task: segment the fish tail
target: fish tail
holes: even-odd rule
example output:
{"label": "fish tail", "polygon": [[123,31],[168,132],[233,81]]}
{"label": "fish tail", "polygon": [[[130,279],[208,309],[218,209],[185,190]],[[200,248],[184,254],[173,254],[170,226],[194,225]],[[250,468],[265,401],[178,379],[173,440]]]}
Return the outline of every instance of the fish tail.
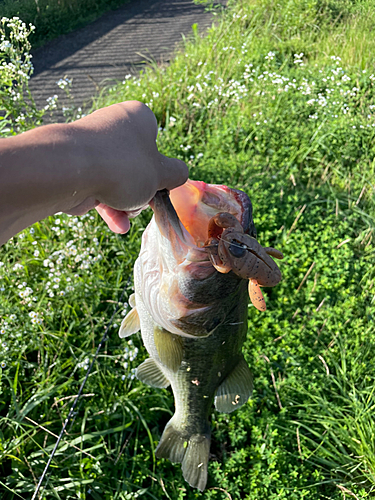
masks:
{"label": "fish tail", "polygon": [[180,430],[174,422],[172,418],[168,423],[157,447],[155,453],[158,458],[166,458],[173,462],[177,462],[182,464],[182,470],[184,479],[189,483],[189,485],[202,491],[204,490],[207,482],[207,475],[210,444],[210,429],[207,421],[207,431],[201,434],[200,433],[188,435],[186,431]]}

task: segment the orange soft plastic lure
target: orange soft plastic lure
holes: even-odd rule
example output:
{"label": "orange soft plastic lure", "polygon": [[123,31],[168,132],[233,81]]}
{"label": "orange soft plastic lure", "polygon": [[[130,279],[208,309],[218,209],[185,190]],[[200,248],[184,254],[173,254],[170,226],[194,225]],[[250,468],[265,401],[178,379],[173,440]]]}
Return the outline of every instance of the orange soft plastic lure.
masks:
{"label": "orange soft plastic lure", "polygon": [[249,294],[251,302],[258,310],[262,311],[266,310],[266,305],[260,286],[267,286],[271,287],[277,285],[281,279],[281,273],[277,265],[271,257],[279,259],[283,259],[283,254],[279,251],[271,247],[262,247],[257,240],[249,235],[244,233],[242,226],[234,216],[225,212],[217,214],[211,218],[208,228],[208,238],[204,244],[207,249],[213,266],[221,273],[227,273],[232,271],[240,277],[249,280]]}

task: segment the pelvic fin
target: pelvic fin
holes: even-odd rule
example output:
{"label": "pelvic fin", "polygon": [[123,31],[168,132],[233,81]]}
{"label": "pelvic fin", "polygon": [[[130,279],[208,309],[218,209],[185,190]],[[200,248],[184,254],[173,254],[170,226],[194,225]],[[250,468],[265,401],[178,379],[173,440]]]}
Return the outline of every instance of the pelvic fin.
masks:
{"label": "pelvic fin", "polygon": [[154,328],[154,340],[156,348],[158,352],[161,363],[168,368],[174,372],[176,372],[180,366],[183,356],[183,347],[182,340],[181,336],[173,334],[169,332],[160,326],[156,325]]}

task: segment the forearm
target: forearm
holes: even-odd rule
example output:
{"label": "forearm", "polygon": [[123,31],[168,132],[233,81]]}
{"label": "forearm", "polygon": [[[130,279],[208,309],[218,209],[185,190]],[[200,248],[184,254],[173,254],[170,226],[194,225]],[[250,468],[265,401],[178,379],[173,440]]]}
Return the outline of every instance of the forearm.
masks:
{"label": "forearm", "polygon": [[88,192],[87,174],[88,164],[86,166],[84,146],[76,144],[74,127],[64,124],[56,124],[37,128],[14,137],[0,139],[0,184],[1,188],[0,205],[0,245],[20,231],[35,222],[60,211],[69,211],[69,208],[79,205],[92,194]]}
{"label": "forearm", "polygon": [[113,231],[126,232],[129,228],[128,217],[146,205],[159,189],[172,189],[186,181],[188,174],[188,168],[182,161],[165,157],[159,153],[156,143],[157,125],[155,116],[148,107],[138,101],[130,101],[103,108],[73,123],[43,126],[11,138],[0,139],[0,245],[23,229],[35,222],[60,211],[80,216],[98,204],[98,211]]}

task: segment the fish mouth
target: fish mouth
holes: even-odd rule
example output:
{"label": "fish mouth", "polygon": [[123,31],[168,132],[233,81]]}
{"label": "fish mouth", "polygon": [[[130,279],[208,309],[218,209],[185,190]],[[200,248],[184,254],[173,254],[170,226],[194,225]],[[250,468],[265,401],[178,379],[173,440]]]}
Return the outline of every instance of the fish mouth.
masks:
{"label": "fish mouth", "polygon": [[256,231],[252,216],[252,205],[250,199],[244,192],[221,185],[206,184],[202,181],[194,181],[189,179],[185,184],[171,191],[169,194],[167,190],[158,191],[150,204],[154,212],[155,221],[161,234],[170,242],[176,262],[180,263],[190,255],[189,259],[194,261],[207,260],[207,251],[204,244],[207,239],[209,221],[212,217],[221,212],[226,212],[234,215],[242,227],[245,234],[256,237]]}
{"label": "fish mouth", "polygon": [[185,184],[169,192],[165,190],[157,192],[150,205],[155,215],[143,234],[141,250],[135,265],[134,275],[137,303],[142,304],[155,323],[171,333],[188,337],[206,337],[222,324],[229,313],[241,303],[247,280],[251,300],[258,309],[265,310],[264,300],[258,286],[273,286],[281,280],[280,272],[268,254],[281,258],[278,251],[270,247],[263,248],[256,239],[256,232],[252,216],[252,207],[250,199],[244,192],[221,185],[207,184],[201,181],[188,180]]}
{"label": "fish mouth", "polygon": [[141,250],[134,269],[135,288],[137,292],[137,304],[142,304],[155,323],[171,333],[188,337],[205,337],[211,334],[225,319],[230,310],[237,306],[245,282],[240,286],[241,278],[233,273],[223,274],[217,271],[211,260],[210,250],[206,245],[210,221],[218,214],[223,212],[234,219],[241,228],[241,235],[255,238],[256,234],[252,216],[252,207],[249,197],[243,192],[220,185],[213,185],[198,181],[188,180],[185,184],[169,192],[165,190],[157,192],[150,204],[155,215],[143,234]]}

